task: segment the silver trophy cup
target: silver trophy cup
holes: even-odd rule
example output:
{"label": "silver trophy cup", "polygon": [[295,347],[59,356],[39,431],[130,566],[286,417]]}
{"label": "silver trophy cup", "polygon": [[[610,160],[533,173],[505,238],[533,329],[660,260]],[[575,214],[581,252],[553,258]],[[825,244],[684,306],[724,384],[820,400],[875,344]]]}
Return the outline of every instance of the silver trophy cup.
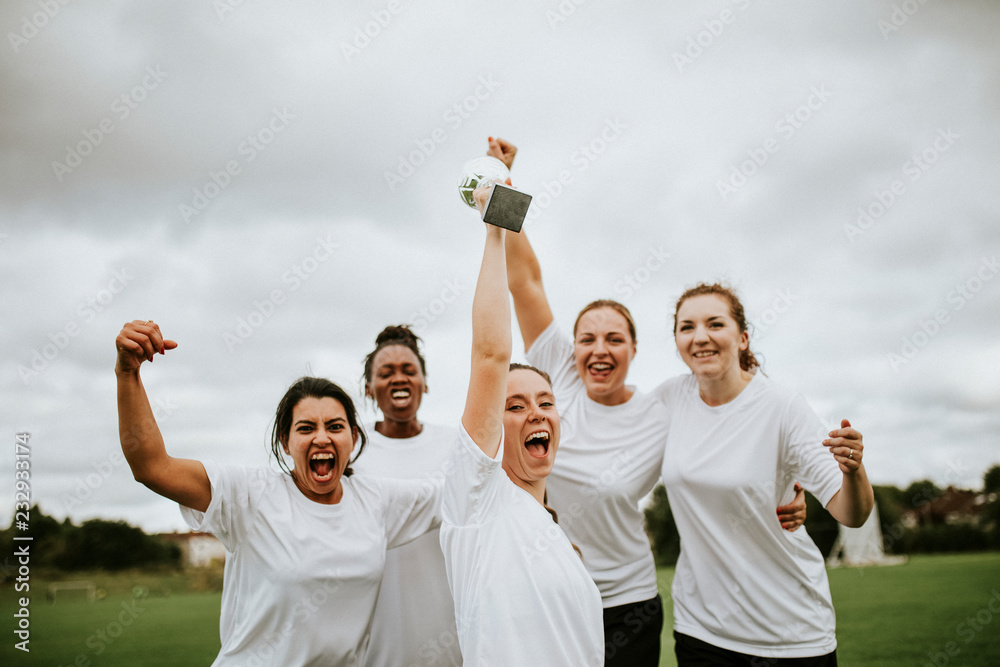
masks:
{"label": "silver trophy cup", "polygon": [[503,184],[510,176],[510,172],[504,163],[498,159],[490,156],[483,156],[471,160],[464,166],[459,188],[461,198],[470,207],[477,209],[473,194],[476,187],[485,186],[491,188],[489,199],[482,213],[482,219],[486,222],[517,232],[521,229],[532,197]]}

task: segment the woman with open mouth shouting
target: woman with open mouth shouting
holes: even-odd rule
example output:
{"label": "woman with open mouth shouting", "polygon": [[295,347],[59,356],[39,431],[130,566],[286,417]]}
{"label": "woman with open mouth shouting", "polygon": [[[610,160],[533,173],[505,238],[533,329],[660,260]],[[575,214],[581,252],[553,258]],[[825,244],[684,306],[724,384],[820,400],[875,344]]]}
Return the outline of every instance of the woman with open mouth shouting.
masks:
{"label": "woman with open mouth shouting", "polygon": [[[560,422],[550,382],[537,370],[511,366],[510,300],[507,294],[503,229],[487,225],[484,255],[473,303],[473,334],[470,382],[457,445],[447,470],[442,505],[441,543],[454,602],[462,654],[466,665],[536,665],[578,667],[603,665],[604,653],[600,594],[572,545],[544,504],[546,481],[559,446]],[[478,188],[474,194],[480,207],[484,204],[487,188]]]}
{"label": "woman with open mouth shouting", "polygon": [[[626,383],[629,368],[637,350],[636,326],[627,307],[613,300],[594,300],[581,311],[569,337],[556,325],[543,285],[538,260],[524,232],[506,236],[508,281],[528,361],[550,374],[566,433],[558,463],[548,480],[549,503],[559,512],[561,526],[582,552],[585,565],[602,593],[606,665],[618,667],[656,667],[659,663],[663,613],[653,557],[639,503],[658,483],[672,410],[672,392],[680,378],[668,380],[647,394]],[[774,526],[794,531],[805,519],[804,495],[797,495],[791,505],[776,508]],[[515,150],[502,140],[490,141],[490,153],[498,158]]]}
{"label": "woman with open mouth shouting", "polygon": [[[427,389],[425,360],[419,346],[420,340],[406,325],[387,326],[377,337],[374,350],[366,356],[364,366],[364,393],[375,402],[383,418],[365,427],[370,437],[365,455],[354,467],[360,474],[400,479],[417,479],[440,486],[449,457],[458,434],[455,427],[420,422],[417,414]],[[463,663],[456,629],[454,605],[449,590],[438,530],[433,530],[409,543],[387,551],[384,577],[376,606],[366,664],[371,667],[418,664],[422,667],[460,667]]]}
{"label": "woman with open mouth shouting", "polygon": [[302,377],[288,389],[277,408],[272,437],[272,452],[283,471],[179,458],[168,455],[138,372],[142,363],[178,345],[162,336],[159,326],[151,321],[126,323],[116,340],[119,426],[122,448],[135,478],[157,493],[180,504],[183,517],[193,529],[212,532],[227,549],[220,622],[221,651],[212,665],[362,665],[387,549],[411,541],[439,525],[439,491],[419,482],[353,477],[350,465],[364,449],[365,440],[350,396],[330,380]]}

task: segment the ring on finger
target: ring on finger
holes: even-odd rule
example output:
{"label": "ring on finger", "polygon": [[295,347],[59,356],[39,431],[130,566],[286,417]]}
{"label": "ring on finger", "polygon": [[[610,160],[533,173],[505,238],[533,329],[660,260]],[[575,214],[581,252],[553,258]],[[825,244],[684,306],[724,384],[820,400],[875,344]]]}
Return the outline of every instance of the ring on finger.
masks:
{"label": "ring on finger", "polygon": [[848,458],[852,460],[853,460],[853,449],[851,449]]}

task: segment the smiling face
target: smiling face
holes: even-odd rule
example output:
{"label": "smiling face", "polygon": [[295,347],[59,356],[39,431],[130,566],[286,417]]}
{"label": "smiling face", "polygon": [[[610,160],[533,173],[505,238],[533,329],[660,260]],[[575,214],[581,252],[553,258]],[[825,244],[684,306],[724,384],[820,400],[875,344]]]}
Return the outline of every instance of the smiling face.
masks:
{"label": "smiling face", "polygon": [[730,375],[740,373],[739,353],[749,347],[749,334],[745,331],[741,332],[731,313],[729,301],[715,293],[689,297],[678,307],[675,337],[677,348],[683,360],[697,378],[710,380],[723,379]]}
{"label": "smiling face", "polygon": [[417,420],[417,414],[426,385],[418,357],[412,350],[403,345],[387,345],[376,353],[373,359],[371,377],[366,386],[366,395],[374,399],[386,420],[396,422],[408,422]]}
{"label": "smiling face", "polygon": [[291,428],[284,443],[284,451],[293,459],[293,476],[298,487],[306,497],[318,503],[331,504],[338,503],[342,496],[342,476],[349,462],[358,434],[350,425],[343,404],[331,397],[305,397],[293,407]]}
{"label": "smiling face", "polygon": [[630,331],[628,322],[622,314],[609,307],[599,307],[585,312],[578,319],[574,341],[574,350],[577,370],[584,383],[588,397],[600,403],[611,405],[624,403],[631,395],[625,385],[629,365],[636,352],[636,345]]}
{"label": "smiling face", "polygon": [[551,387],[543,377],[533,370],[515,369],[508,374],[507,391],[503,421],[504,435],[503,469],[512,477],[527,483],[544,479],[551,471],[559,441],[560,421]]}

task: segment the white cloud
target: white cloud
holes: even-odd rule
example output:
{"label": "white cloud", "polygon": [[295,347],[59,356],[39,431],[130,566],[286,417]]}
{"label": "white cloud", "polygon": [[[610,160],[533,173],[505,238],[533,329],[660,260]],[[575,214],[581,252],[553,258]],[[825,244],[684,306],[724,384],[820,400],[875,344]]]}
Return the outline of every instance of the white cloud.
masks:
{"label": "white cloud", "polygon": [[[461,164],[483,151],[487,135],[505,136],[520,146],[514,179],[535,198],[539,214],[529,224],[558,320],[568,329],[581,305],[602,295],[624,300],[638,318],[640,351],[630,379],[644,388],[684,369],[673,348],[669,318],[682,288],[702,280],[727,279],[742,291],[751,319],[765,324],[756,343],[773,378],[802,390],[826,419],[847,416],[864,426],[872,480],[903,485],[920,477],[975,486],[994,458],[998,416],[996,380],[1000,280],[984,279],[962,304],[948,298],[1000,250],[995,84],[1000,65],[995,38],[1000,12],[988,5],[929,3],[885,40],[877,24],[893,12],[890,2],[832,7],[718,1],[686,8],[584,4],[553,27],[547,14],[557,3],[496,5],[461,14],[408,2],[378,31],[368,25],[381,6],[244,3],[220,17],[208,3],[67,5],[23,45],[0,48],[0,247],[4,305],[3,432],[32,431],[35,497],[47,512],[75,517],[122,516],[148,527],[182,527],[176,508],[136,484],[121,464],[78,506],[63,501],[118,452],[113,387],[113,339],[125,320],[155,318],[181,346],[144,371],[152,397],[174,407],[163,425],[171,451],[187,456],[266,461],[269,419],[284,388],[301,373],[321,373],[358,390],[362,359],[384,324],[422,321],[431,390],[422,413],[427,421],[452,422],[461,410],[468,370],[469,308],[481,250],[479,225],[454,192]],[[727,8],[735,18],[680,70],[674,57]],[[910,360],[894,369],[890,359],[941,308],[948,317]],[[859,237],[844,232],[898,179],[905,187]],[[949,127],[960,136],[925,169],[906,170]],[[724,198],[717,187],[770,141],[778,148],[744,169],[746,182]],[[18,1],[0,9],[1,22],[16,33],[37,5]],[[66,162],[67,148],[88,154],[60,180],[51,163]],[[25,384],[17,367],[30,368],[36,352],[46,367]],[[348,59],[343,48],[368,28],[369,41]],[[240,344],[226,338],[252,319],[260,322]],[[119,293],[108,288],[117,270],[133,276]],[[182,204],[193,208],[199,192],[205,203],[185,222]],[[645,274],[652,251],[670,258]],[[385,173],[407,174],[391,189]],[[115,128],[95,141],[103,120]]]}

